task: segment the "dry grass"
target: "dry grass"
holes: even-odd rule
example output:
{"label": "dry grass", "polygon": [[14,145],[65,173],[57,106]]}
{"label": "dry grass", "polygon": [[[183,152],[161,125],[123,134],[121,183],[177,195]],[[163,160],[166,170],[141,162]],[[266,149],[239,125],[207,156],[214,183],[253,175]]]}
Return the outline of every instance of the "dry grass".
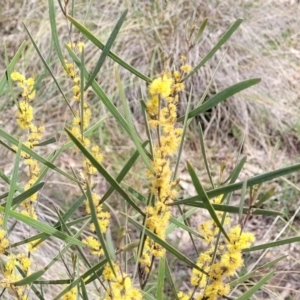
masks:
{"label": "dry grass", "polygon": [[[208,149],[208,157],[217,177],[219,162],[226,161],[229,169],[233,167],[237,156],[239,142],[245,137],[242,153],[248,156],[248,162],[242,176],[246,178],[268,170],[281,167],[296,162],[300,145],[299,140],[300,129],[299,116],[300,105],[298,89],[300,48],[299,41],[299,5],[294,1],[230,1],[198,1],[194,0],[162,1],[114,1],[94,1],[90,8],[88,3],[76,3],[75,17],[85,24],[101,41],[105,42],[118,18],[125,8],[129,9],[127,19],[113,47],[113,51],[142,72],[150,76],[154,75],[161,71],[161,53],[170,54],[169,65],[173,65],[180,54],[186,53],[185,31],[186,21],[197,26],[208,16],[209,21],[200,44],[195,46],[189,54],[190,62],[194,67],[214,45],[223,33],[236,18],[241,17],[245,20],[240,28],[225,45],[198,73],[188,84],[188,91],[192,86],[194,106],[199,100],[221,58],[225,55],[215,76],[209,92],[211,95],[234,83],[253,77],[261,77],[262,83],[226,101],[197,120],[202,124]],[[26,23],[36,42],[45,57],[49,57],[49,63],[55,75],[60,78],[60,83],[64,91],[71,90],[68,82],[64,81],[57,59],[50,49],[51,40],[46,1],[30,0],[24,2],[7,0],[0,12],[0,34],[2,38],[0,53],[0,74],[4,72],[5,65],[3,45],[6,45],[8,57],[12,57],[23,40],[27,39],[21,22]],[[41,120],[45,120],[48,137],[55,135],[61,142],[67,138],[61,134],[64,124],[70,119],[70,115],[50,76],[46,75],[38,89],[36,105]],[[110,172],[114,173],[119,170],[120,161],[127,158],[132,146],[110,118],[94,137],[102,144],[107,155],[106,164]],[[299,288],[298,283],[299,257],[291,247],[279,251],[289,254],[289,266],[282,265],[279,273],[280,279],[266,287],[270,299],[299,299],[295,290]],[[138,127],[143,130],[140,124],[139,97],[140,90],[146,96],[146,87],[144,83],[136,79],[126,71],[120,70]],[[0,107],[2,111],[0,123],[7,131],[17,136],[19,133],[14,124],[14,109],[9,91],[0,97]],[[107,59],[98,77],[99,83],[108,96],[113,99],[116,105],[120,105],[116,84],[111,75],[113,63]],[[39,77],[45,70],[29,42],[18,68],[28,74],[37,73]],[[197,138],[196,126],[194,126],[185,150],[183,158],[189,158],[199,170],[203,169]],[[279,181],[273,184],[277,187],[279,205],[286,205],[286,198],[295,205],[290,214],[295,213],[299,195],[297,189]],[[70,198],[74,192],[66,188],[67,183],[59,184],[57,177],[50,177],[48,183],[57,186],[55,194],[44,193],[41,197],[44,201]],[[254,220],[248,225],[258,232],[259,243],[272,237],[266,235],[266,226],[270,220]],[[60,13],[57,18],[59,35],[62,44],[68,41],[69,37],[65,19]],[[89,43],[86,52],[87,68],[92,69],[100,52]],[[9,175],[13,164],[6,158],[8,153],[1,148],[0,155],[0,169]],[[89,93],[90,102],[95,113],[95,120],[106,114],[105,108]],[[72,165],[76,166],[76,157],[70,152],[59,157],[58,161],[63,168]],[[283,224],[272,223],[273,234]],[[120,160],[111,158],[117,150]],[[5,192],[8,188],[0,183],[1,192]],[[300,176],[295,176],[292,181],[297,184]],[[105,183],[101,182],[100,189],[106,190]],[[74,32],[73,39],[81,39]],[[297,221],[292,226],[297,231]],[[129,178],[131,184],[137,178]],[[181,106],[183,112],[185,105],[184,100]],[[45,213],[49,221],[51,214]],[[267,293],[261,297],[267,300]],[[140,174],[139,169],[133,171]],[[286,273],[292,269],[296,271]],[[284,298],[290,296],[295,298]]]}

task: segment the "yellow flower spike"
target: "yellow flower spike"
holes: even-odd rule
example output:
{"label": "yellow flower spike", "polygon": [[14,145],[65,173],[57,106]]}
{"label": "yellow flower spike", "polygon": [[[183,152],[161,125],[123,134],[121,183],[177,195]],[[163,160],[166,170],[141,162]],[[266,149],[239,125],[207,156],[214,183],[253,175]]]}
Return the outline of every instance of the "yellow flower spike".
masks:
{"label": "yellow flower spike", "polygon": [[192,68],[191,67],[191,66],[187,64],[182,66],[181,67],[180,69],[185,73],[186,73],[190,72]]}
{"label": "yellow flower spike", "polygon": [[104,254],[104,252],[99,241],[94,238],[95,237],[90,236],[86,239],[83,239],[82,242],[91,248],[93,249],[89,250],[92,252],[90,253],[96,256],[103,256]]}
{"label": "yellow flower spike", "polygon": [[[6,237],[6,231],[2,229],[0,229],[0,254],[4,253],[6,249],[7,249],[9,245],[9,241]],[[3,220],[1,217],[2,221],[3,223]]]}
{"label": "yellow flower spike", "polygon": [[78,42],[77,45],[78,51],[81,53],[83,49],[85,46],[86,45],[82,42]]}
{"label": "yellow flower spike", "polygon": [[153,96],[154,95],[159,95],[163,97],[163,98],[168,97],[171,93],[171,87],[173,83],[173,79],[166,76],[164,76],[153,80],[151,84],[149,86],[149,94]]}
{"label": "yellow flower spike", "polygon": [[77,287],[75,287],[73,288],[65,294],[63,295],[62,300],[76,300],[77,298]]}

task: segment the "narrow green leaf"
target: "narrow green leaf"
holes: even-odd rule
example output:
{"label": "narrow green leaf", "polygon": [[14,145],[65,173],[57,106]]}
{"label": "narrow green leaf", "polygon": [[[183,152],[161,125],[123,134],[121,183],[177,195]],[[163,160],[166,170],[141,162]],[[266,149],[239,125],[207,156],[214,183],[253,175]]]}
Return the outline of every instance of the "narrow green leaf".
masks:
{"label": "narrow green leaf", "polygon": [[206,27],[208,20],[208,18],[205,18],[200,27],[196,35],[194,42],[194,44],[197,44],[199,41]]}
{"label": "narrow green leaf", "polygon": [[92,195],[92,193],[89,185],[87,181],[86,183],[87,185],[87,189],[86,194],[88,199],[89,205],[91,211],[91,215],[92,221],[95,227],[96,232],[99,242],[100,240],[101,246],[102,248],[110,266],[115,276],[117,276],[116,275],[111,257],[111,256],[107,247],[98,221],[97,214],[93,200]]}
{"label": "narrow green leaf", "polygon": [[300,236],[296,237],[286,239],[273,242],[271,242],[255,246],[245,249],[243,249],[243,252],[250,252],[254,251],[263,250],[279,246],[287,244],[295,243],[296,242],[300,242]]}
{"label": "narrow green leaf", "polygon": [[[75,113],[72,108],[64,93],[59,84],[55,76],[52,72],[49,65],[48,64],[44,58],[42,54],[34,40],[25,24],[23,22],[23,25],[34,47],[44,65],[47,70],[51,76],[57,87],[64,99],[64,100],[68,106],[71,111],[74,116],[75,114]],[[50,1],[52,0],[48,0]],[[65,66],[64,64],[63,66]]]}
{"label": "narrow green leaf", "polygon": [[221,47],[231,36],[237,29],[243,21],[244,20],[240,18],[236,20],[231,26],[224,34],[217,43],[202,60],[184,79],[183,77],[183,81],[185,81],[200,69]]}
{"label": "narrow green leaf", "polygon": [[[102,50],[104,49],[105,45],[96,38],[89,30],[76,20],[71,17],[72,16],[67,16],[71,23],[85,36],[93,43],[99,48]],[[109,51],[108,56],[113,59],[113,60],[131,73],[136,75],[136,76],[149,83],[153,80],[141,73],[133,67],[120,58],[115,54],[113,52]]]}
{"label": "narrow green leaf", "polygon": [[[110,113],[112,114],[119,123],[126,131],[126,132],[130,133],[128,125],[125,119],[124,118],[112,102],[107,96],[95,80],[92,83],[92,87],[94,91]],[[67,48],[69,54],[78,67],[81,68],[81,63],[77,56],[76,55],[71,49]],[[86,79],[87,79],[91,76],[90,75],[85,69],[84,74]]]}
{"label": "narrow green leaf", "polygon": [[48,139],[41,142],[37,144],[35,144],[35,147],[40,146],[45,146],[56,142],[56,138],[54,137],[52,137]]}
{"label": "narrow green leaf", "polygon": [[[126,163],[120,172],[117,176],[115,180],[119,183],[123,180],[135,163],[139,156],[139,152],[140,151],[136,150]],[[99,205],[103,203],[106,199],[108,199],[110,195],[114,192],[114,188],[111,186],[101,199],[99,203]],[[144,142],[142,146],[145,147],[148,143],[149,142]]]}
{"label": "narrow green leaf", "polygon": [[186,136],[186,131],[189,124],[188,119],[188,114],[190,111],[190,107],[192,96],[192,87],[190,90],[189,97],[184,120],[183,129],[182,133],[179,147],[178,152],[176,156],[176,163],[174,171],[173,180],[176,180],[178,170],[181,159],[182,152],[184,143]]}
{"label": "narrow green leaf", "polygon": [[142,290],[143,298],[143,299],[148,300],[157,300],[159,299],[155,298],[148,293],[149,292],[143,291]]}
{"label": "narrow green leaf", "polygon": [[211,217],[214,221],[216,225],[226,238],[228,241],[229,239],[229,238],[220,221],[214,209],[214,208],[210,202],[208,197],[199,180],[196,173],[193,168],[190,164],[191,163],[187,162],[188,171],[191,177],[194,186],[200,198],[203,202]]}
{"label": "narrow green leaf", "polygon": [[66,127],[65,130],[66,131],[70,138],[79,149],[82,153],[91,163],[105,179],[109,182],[125,201],[127,201],[130,206],[131,206],[142,215],[144,216],[145,215],[141,210],[132,200],[120,186],[118,183],[106,170],[93,156],[82,144]]}
{"label": "narrow green leaf", "polygon": [[38,280],[34,281],[34,284],[45,285],[58,285],[67,284],[71,283],[71,279],[61,279],[59,280]]}
{"label": "narrow green leaf", "polygon": [[142,202],[142,203],[146,205],[147,203],[147,198],[144,196],[139,192],[135,189],[128,185],[124,182],[122,182],[121,185],[125,189],[135,198]]}
{"label": "narrow green leaf", "polygon": [[2,76],[0,80],[0,95],[4,94],[3,93],[5,84],[7,83],[8,77],[13,72],[14,68],[26,46],[27,42],[25,41],[23,41],[13,58],[7,67],[6,71],[5,72]]}
{"label": "narrow green leaf", "polygon": [[165,282],[165,269],[166,259],[165,255],[159,259],[158,272],[157,284],[156,295],[156,299],[163,299],[164,294]]}
{"label": "narrow green leaf", "polygon": [[6,230],[8,218],[9,218],[9,212],[10,212],[13,200],[13,196],[15,192],[18,176],[20,161],[21,150],[22,148],[22,144],[20,141],[19,143],[16,155],[15,160],[13,171],[12,178],[11,182],[8,196],[7,201],[5,207],[3,221],[3,229]]}
{"label": "narrow green leaf", "polygon": [[40,270],[40,271],[35,272],[28,276],[20,280],[13,283],[11,283],[15,286],[20,286],[29,285],[42,276],[45,272],[44,270]]}
{"label": "narrow green leaf", "polygon": [[225,182],[227,182],[229,180],[230,183],[234,183],[238,178],[239,175],[242,169],[243,168],[247,158],[245,155],[235,167],[233,171],[231,173],[229,177]]}
{"label": "narrow green leaf", "polygon": [[288,255],[284,255],[262,266],[257,267],[256,269],[247,274],[240,277],[235,280],[234,280],[229,283],[231,287],[234,287],[243,282],[259,274],[260,274],[260,272],[267,269],[268,268],[272,267],[280,261],[286,258],[287,256]]}
{"label": "narrow green leaf", "polygon": [[[186,212],[178,217],[176,220],[176,221],[181,223],[192,215],[197,209],[198,208],[191,208]],[[171,217],[170,220],[171,224],[169,224],[166,230],[166,236],[169,236],[170,232],[171,233],[176,229],[178,225],[175,224],[175,222],[173,222],[174,217]]]}
{"label": "narrow green leaf", "polygon": [[174,226],[176,228],[180,228],[199,238],[202,238],[203,240],[203,236],[202,236],[197,232],[188,226],[183,223],[179,221],[177,221],[177,219],[171,216],[170,221]]}
{"label": "narrow green leaf", "polygon": [[88,270],[83,274],[75,279],[72,283],[63,289],[53,300],[57,300],[61,299],[62,296],[74,287],[79,284],[81,279],[83,279],[83,280],[87,278],[91,275],[96,272],[100,269],[107,263],[107,259],[106,258],[101,261]]}
{"label": "narrow green leaf", "polygon": [[212,188],[214,188],[214,185],[211,174],[209,167],[207,158],[206,153],[204,140],[201,126],[202,125],[198,126],[199,138],[201,150],[202,155],[203,159],[207,174],[208,174],[209,178]]}
{"label": "narrow green leaf", "polygon": [[[30,197],[32,195],[39,191],[44,185],[44,183],[43,182],[33,186],[27,190],[25,191],[21,194],[13,198],[12,202],[12,206],[18,205],[26,199]],[[5,202],[1,204],[1,206],[6,207],[7,202]],[[7,192],[6,195],[8,196]]]}
{"label": "narrow green leaf", "polygon": [[80,281],[80,285],[82,294],[82,299],[85,300],[89,300],[87,291],[85,285],[84,281],[83,281],[81,277]]}
{"label": "narrow green leaf", "polygon": [[275,191],[275,187],[273,187],[267,191],[260,199],[256,204],[255,202],[255,207],[260,207],[263,203],[267,201],[273,196]]}
{"label": "narrow green leaf", "polygon": [[56,21],[55,12],[54,1],[52,0],[48,0],[49,12],[49,17],[51,28],[52,39],[54,43],[54,46],[60,61],[63,67],[66,69],[64,58],[59,42],[59,38],[58,40],[59,35],[57,31]]}
{"label": "narrow green leaf", "polygon": [[[82,196],[76,201],[75,201],[67,211],[66,213],[62,215],[62,219],[65,221],[67,221],[82,204],[86,197]],[[28,238],[14,244],[10,245],[11,248],[31,242],[37,240],[39,240],[38,244],[39,243],[45,240],[49,237],[49,235],[44,233],[41,233]],[[53,227],[58,230],[62,229],[61,228],[60,225],[60,222],[56,222]],[[66,224],[69,226],[71,226],[71,225],[72,222]]]}
{"label": "narrow green leaf", "polygon": [[[263,174],[255,176],[247,180],[247,186],[249,187],[263,183],[282,176],[288,175],[288,174],[300,171],[300,164],[296,164],[291,166],[283,168]],[[207,195],[210,199],[218,196],[223,194],[227,195],[229,193],[234,191],[239,190],[242,188],[244,181],[243,181],[225,186],[211,190],[207,192]],[[186,202],[193,201],[199,201],[199,196],[196,196],[188,198],[178,201],[178,204],[185,204]]]}
{"label": "narrow green leaf", "polygon": [[[230,213],[239,214],[239,207],[220,204],[212,204],[212,205],[216,211],[220,211]],[[269,210],[259,209],[255,209],[253,212],[251,209],[251,214],[254,215],[277,216],[283,216],[283,213],[281,212]],[[188,206],[196,207],[201,208],[206,208],[205,204],[203,202],[192,200],[194,201],[179,200],[170,205],[177,205],[184,204]],[[249,207],[244,207],[243,210],[243,214],[245,214],[249,213]]]}
{"label": "narrow green leaf", "polygon": [[121,81],[117,68],[115,73],[118,85],[119,92],[122,102],[125,115],[125,118],[127,122],[129,130],[129,134],[136,147],[136,148],[139,152],[140,155],[148,170],[149,170],[153,173],[154,172],[149,160],[149,158],[146,154],[142,145],[141,144],[136,131],[133,123],[132,120],[130,109],[125,94]]}
{"label": "narrow green leaf", "polygon": [[203,270],[197,266],[197,265],[184,255],[165,241],[161,239],[155,234],[139,223],[133,219],[131,217],[127,216],[130,223],[132,224],[141,231],[144,231],[147,236],[160,245],[175,256],[193,268],[195,268],[207,275],[207,273]]}
{"label": "narrow green leaf", "polygon": [[84,122],[84,82],[85,84],[84,78],[85,80],[84,73],[85,67],[84,46],[81,53],[81,57],[80,74],[80,116],[81,120],[80,123],[80,127],[81,137],[83,137],[83,133],[84,129],[83,130]]}
{"label": "narrow green leaf", "polygon": [[179,300],[177,293],[177,290],[175,286],[169,265],[167,258],[165,261],[166,276],[166,280],[167,279],[170,285],[171,289],[173,293],[174,298],[177,300]]}
{"label": "narrow green leaf", "polygon": [[242,190],[241,192],[241,196],[240,200],[241,198],[239,205],[239,220],[242,220],[243,211],[244,205],[247,189],[247,180],[245,180],[243,184]]}
{"label": "narrow green leaf", "polygon": [[111,257],[113,261],[116,261],[116,257],[114,243],[111,232],[110,228],[108,227],[106,232],[105,234],[107,245],[108,252],[110,253],[110,257]]}
{"label": "narrow green leaf", "polygon": [[[83,243],[78,240],[71,237],[59,231],[48,225],[37,220],[35,220],[29,217],[17,212],[10,210],[9,215],[13,218],[22,222],[38,230],[39,231],[46,233],[59,239],[65,242],[68,242],[74,245],[82,246],[87,247]],[[4,207],[0,206],[0,211],[2,212],[6,211]]]}
{"label": "narrow green leaf", "polygon": [[123,14],[121,16],[114,28],[110,36],[109,37],[107,42],[103,49],[103,50],[99,59],[97,63],[91,76],[86,84],[85,88],[85,92],[86,91],[96,77],[106,58],[109,53],[113,43],[115,40],[119,32],[119,31],[125,20],[128,10],[125,10]]}
{"label": "narrow green leaf", "polygon": [[[26,146],[27,145],[22,144],[22,151],[23,151],[28,154],[34,159],[38,161],[52,169],[58,173],[71,180],[78,183],[78,180],[72,176],[71,176],[56,166],[39,155],[34,151]],[[19,141],[9,134],[0,128],[0,136],[1,136],[14,145],[16,145],[16,147],[19,143]]]}
{"label": "narrow green leaf", "polygon": [[238,298],[236,299],[239,300],[247,300],[251,298],[254,293],[260,289],[274,274],[275,272],[275,270],[269,273],[257,283],[241,296]]}
{"label": "narrow green leaf", "polygon": [[[237,93],[254,85],[260,82],[261,78],[255,78],[247,80],[246,80],[233,85],[225,89],[211,97],[211,98],[198,107],[191,111],[188,116],[189,119],[194,117],[210,109],[218,104],[223,101]],[[180,122],[184,120],[184,116],[178,118],[178,122]]]}

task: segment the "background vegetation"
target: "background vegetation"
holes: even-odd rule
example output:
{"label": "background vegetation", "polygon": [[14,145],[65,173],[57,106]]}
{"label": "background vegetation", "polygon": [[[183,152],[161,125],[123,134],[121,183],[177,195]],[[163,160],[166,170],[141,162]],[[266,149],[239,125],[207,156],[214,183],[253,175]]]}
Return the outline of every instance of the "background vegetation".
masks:
{"label": "background vegetation", "polygon": [[[241,146],[243,155],[247,155],[247,162],[240,176],[239,180],[299,162],[299,72],[299,5],[294,1],[227,1],[112,1],[76,2],[74,17],[87,26],[101,41],[106,42],[121,13],[127,8],[128,15],[112,48],[120,57],[151,78],[162,70],[162,52],[172,60],[186,50],[186,31],[194,24],[199,27],[204,18],[209,18],[201,43],[192,49],[189,60],[194,67],[215,44],[226,29],[239,17],[244,18],[244,22],[239,29],[225,45],[187,84],[186,90],[191,91],[192,107],[197,103],[212,77],[213,81],[208,92],[208,97],[237,82],[253,77],[261,77],[261,83],[231,98],[207,112],[192,123],[182,157],[180,186],[182,195],[195,195],[185,164],[186,158],[195,166],[204,185],[210,186],[202,161],[197,125],[202,125],[208,158],[214,179],[218,179],[220,163],[226,163],[226,175],[232,171]],[[58,78],[62,72],[51,44],[51,37],[47,3],[43,1],[7,1],[2,6],[0,16],[0,34],[2,38],[0,53],[0,74],[4,73],[6,66],[6,56],[11,59],[22,42],[29,39],[21,23],[24,22]],[[299,227],[298,201],[299,197],[299,174],[282,178],[263,188],[275,188],[275,193],[266,207],[284,211],[284,217],[252,217],[248,225],[260,243],[274,239],[283,227],[280,238],[298,235]],[[70,116],[65,104],[30,42],[22,54],[20,70],[31,74],[45,70],[37,89],[38,96],[35,105],[39,119],[45,121],[46,129],[45,138],[56,137],[59,142],[67,141],[63,129]],[[96,121],[106,117],[95,136],[105,153],[105,167],[113,174],[118,174],[124,161],[134,148],[112,118],[108,118],[106,109],[92,93],[88,93]],[[277,266],[278,270],[274,279],[265,286],[263,294],[256,296],[273,299],[296,299],[299,286],[299,244],[292,244],[275,250],[288,255],[287,259]],[[58,204],[63,208],[69,205],[73,195],[79,191],[53,174],[47,178],[47,183],[40,196],[40,207],[39,212],[44,220],[51,223],[55,218],[47,207]],[[144,136],[139,100],[146,97],[146,84],[125,70],[120,69],[121,77],[134,119],[135,125]],[[8,88],[0,97],[1,127],[14,136],[19,136],[20,132],[15,123],[15,106]],[[117,107],[121,106],[116,79],[111,77],[114,63],[107,58],[97,79],[102,88]],[[67,170],[71,167],[80,167],[76,153],[71,151],[61,154],[56,162],[63,169]],[[0,148],[0,168],[7,175],[12,174],[13,162],[7,149]],[[62,14],[57,14],[58,37],[62,45],[68,41],[69,35],[66,20]],[[100,52],[87,43],[86,54],[87,68],[92,69]],[[133,171],[134,177],[127,179],[127,185],[148,187],[142,182],[143,171],[137,166]],[[54,250],[59,248],[58,243],[43,247],[40,259],[44,264]],[[188,253],[183,233],[178,231],[172,238],[183,252]],[[22,226],[18,226],[12,239],[19,240],[24,234]],[[107,182],[100,180],[98,184],[100,192],[107,191]],[[190,222],[196,226],[203,213],[199,212]],[[70,85],[65,81],[60,83],[64,91],[70,91]],[[1,194],[6,192],[6,185],[0,181]],[[248,257],[250,263],[258,260],[254,254]],[[180,104],[180,111],[185,111],[187,101]],[[52,152],[56,147],[48,144],[47,151]],[[74,30],[74,37],[79,40],[83,38]],[[274,257],[271,250],[267,257]]]}

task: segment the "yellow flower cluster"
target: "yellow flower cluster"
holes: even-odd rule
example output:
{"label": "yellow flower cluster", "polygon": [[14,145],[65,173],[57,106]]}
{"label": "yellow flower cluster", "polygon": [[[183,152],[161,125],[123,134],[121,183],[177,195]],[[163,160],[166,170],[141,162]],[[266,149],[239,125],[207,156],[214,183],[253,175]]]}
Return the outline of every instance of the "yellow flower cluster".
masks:
{"label": "yellow flower cluster", "polygon": [[138,289],[133,287],[131,279],[128,274],[121,272],[118,265],[114,264],[114,268],[116,276],[114,274],[109,264],[106,265],[102,274],[105,280],[109,284],[106,290],[106,294],[103,300],[142,300],[142,294]]}
{"label": "yellow flower cluster", "polygon": [[77,288],[75,287],[73,288],[65,294],[64,295],[62,298],[62,300],[76,300],[77,298]]}
{"label": "yellow flower cluster", "polygon": [[[100,163],[103,159],[100,147],[96,145],[92,145],[88,138],[83,137],[81,129],[86,130],[90,124],[92,114],[91,110],[85,101],[83,104],[83,111],[80,111],[80,106],[78,103],[78,108],[75,116],[73,119],[73,125],[71,129],[72,134],[83,143],[83,144],[91,153],[95,159]],[[96,210],[98,222],[102,233],[105,233],[109,225],[110,213],[103,211],[102,205],[99,206],[100,196],[94,193],[92,195],[93,202]],[[80,79],[73,65],[66,60],[66,67],[65,72],[73,81],[73,99],[78,102],[80,101]],[[102,256],[104,253],[99,241],[90,235],[87,239],[83,239],[83,243],[90,247],[92,254],[96,256]],[[91,177],[97,173],[97,169],[91,164],[89,160],[85,158],[83,161],[83,174],[84,180],[90,181],[90,185],[94,185]],[[81,52],[84,46],[84,43],[80,42],[78,43],[69,43],[68,46],[72,49]],[[86,203],[86,210],[89,215],[91,213],[88,201]],[[90,226],[91,231],[95,232],[95,227],[93,223]],[[83,121],[83,126],[81,126],[81,121]]]}
{"label": "yellow flower cluster", "polygon": [[[197,269],[192,269],[191,285],[200,289],[200,293],[194,298],[197,300],[205,300],[203,299],[215,300],[221,297],[226,296],[230,293],[230,286],[226,283],[226,279],[234,275],[243,265],[242,250],[249,247],[254,242],[255,238],[253,234],[248,232],[244,233],[239,225],[229,228],[228,233],[229,240],[225,240],[219,243],[214,260],[213,261],[214,247],[217,242],[217,236],[219,232],[217,225],[211,220],[199,225],[199,230],[202,234],[206,243],[208,244],[209,249],[201,253],[198,258],[197,265],[209,275],[204,274]],[[219,204],[221,203],[222,195],[212,200],[213,203]],[[226,216],[225,218],[224,225],[230,225],[230,217]],[[218,217],[221,221],[223,213],[218,213]],[[180,292],[183,296],[185,295],[181,292]]]}
{"label": "yellow flower cluster", "polygon": [[20,286],[16,287],[11,283],[21,280],[22,278],[16,270],[16,265],[20,268],[27,274],[29,270],[30,264],[30,259],[23,253],[21,253],[16,256],[12,254],[8,255],[6,265],[5,263],[4,273],[5,277],[4,280],[0,281],[0,286],[9,290],[13,293],[17,300],[18,299],[27,300],[28,290],[27,291],[28,286]]}
{"label": "yellow flower cluster", "polygon": [[17,115],[17,122],[19,126],[23,129],[27,129],[31,123],[33,119],[33,109],[31,105],[29,103],[33,100],[35,96],[34,83],[34,79],[31,77],[27,79],[24,75],[19,73],[20,72],[12,72],[11,75],[11,79],[18,82],[18,86],[22,88],[23,90],[22,94],[23,100],[19,102],[19,109]]}
{"label": "yellow flower cluster", "polygon": [[[82,128],[83,130],[87,129],[90,124],[91,119],[92,115],[91,109],[89,108],[88,103],[84,102],[83,105],[83,111],[78,103],[78,108],[73,119],[71,130],[72,134],[79,140],[83,143],[83,145],[89,149],[93,155],[95,159],[101,162],[103,158],[99,146],[91,146],[91,141],[87,138],[83,137]],[[73,63],[69,63],[66,59],[65,62],[66,67],[65,72],[73,81],[73,89],[72,87],[73,94],[73,98],[76,102],[80,102],[80,78],[78,75]],[[86,178],[89,178],[90,176],[95,174],[97,170],[92,166],[89,160],[85,159],[83,163],[84,174]],[[84,47],[84,43],[80,42],[78,43],[69,43],[68,46],[72,49],[81,52]],[[82,121],[82,126],[80,125]]]}
{"label": "yellow flower cluster", "polygon": [[2,229],[0,229],[0,254],[3,254],[8,247],[9,245],[9,241],[6,237],[6,231]]}
{"label": "yellow flower cluster", "polygon": [[[153,205],[146,207],[147,218],[146,223],[147,228],[163,240],[165,240],[165,231],[168,224],[171,213],[168,204],[171,204],[176,197],[177,193],[176,189],[177,181],[173,181],[172,177],[172,173],[170,165],[170,157],[177,151],[182,135],[182,128],[176,128],[178,96],[178,93],[184,89],[184,83],[180,81],[182,75],[179,71],[175,71],[172,75],[170,72],[165,72],[159,77],[153,80],[148,89],[150,98],[147,104],[147,112],[149,119],[149,123],[152,128],[156,129],[157,137],[157,142],[153,149],[153,161],[152,163],[153,173],[149,171],[147,173],[150,179],[150,190],[156,199]],[[151,263],[151,255],[155,257],[162,257],[165,253],[165,249],[147,237],[144,246],[143,252],[140,260],[140,264],[147,274],[149,272]]]}
{"label": "yellow flower cluster", "polygon": [[[17,113],[17,122],[19,126],[23,129],[27,129],[28,131],[27,139],[23,144],[32,149],[42,140],[43,134],[45,130],[44,126],[37,126],[33,124],[34,116],[34,112],[32,107],[29,103],[35,98],[34,79],[31,77],[26,80],[26,77],[18,72],[12,72],[11,79],[18,82],[18,86],[23,89],[22,95],[22,99],[19,103],[19,109]],[[25,185],[24,189],[27,190],[32,187],[35,183],[37,179],[40,172],[40,168],[37,161],[35,160],[29,155],[22,151],[21,155],[25,160],[24,164],[28,167],[27,174],[29,179]],[[37,198],[37,194],[34,194],[24,201],[23,201],[22,205],[25,209],[20,213],[22,213],[33,218],[33,219],[37,219],[34,206],[32,204]]]}

